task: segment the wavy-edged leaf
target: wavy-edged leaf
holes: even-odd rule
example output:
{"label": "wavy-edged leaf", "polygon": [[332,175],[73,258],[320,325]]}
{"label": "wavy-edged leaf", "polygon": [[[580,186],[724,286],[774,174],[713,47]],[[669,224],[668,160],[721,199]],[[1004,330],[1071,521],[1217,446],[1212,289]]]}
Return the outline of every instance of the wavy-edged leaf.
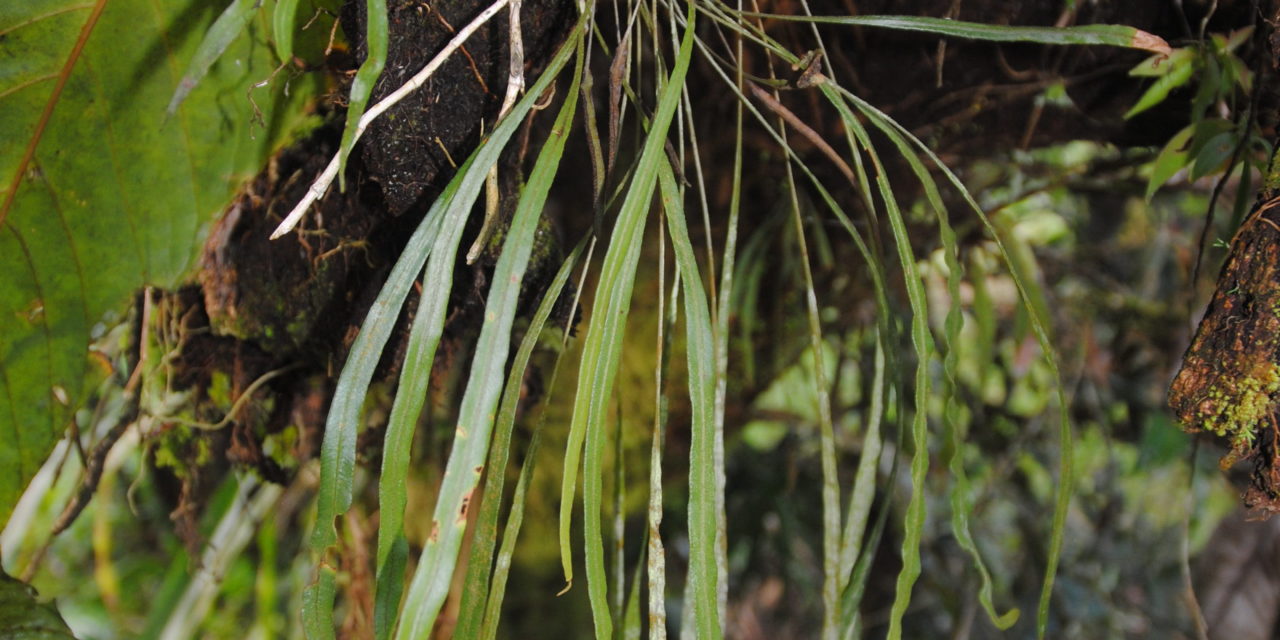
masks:
{"label": "wavy-edged leaf", "polygon": [[[603,483],[604,424],[607,407],[612,395],[645,223],[657,180],[668,129],[679,101],[692,52],[693,28],[688,28],[685,33],[676,62],[660,96],[656,111],[614,228],[603,264],[584,344],[568,444],[566,450],[560,509],[560,535],[562,563],[566,579],[571,585],[573,574],[569,536],[579,462],[583,462],[584,540],[589,592],[597,638],[610,638],[612,634],[604,569],[604,548],[600,524]],[[689,9],[691,22],[695,7],[690,3]]]}
{"label": "wavy-edged leaf", "polygon": [[719,618],[717,552],[718,506],[716,495],[719,490],[715,452],[715,397],[716,393],[715,348],[709,304],[687,229],[681,199],[670,164],[662,157],[659,175],[661,197],[681,279],[685,308],[686,344],[691,425],[688,519],[689,523],[689,568],[696,637],[713,639],[721,637],[721,622]]}
{"label": "wavy-edged leaf", "polygon": [[1004,42],[1023,42],[1056,45],[1096,45],[1132,48],[1167,54],[1172,51],[1167,42],[1158,36],[1130,26],[1098,24],[1066,27],[995,25],[929,17],[880,15],[870,16],[811,16],[744,13],[771,19],[871,27],[920,32],[965,39]]}
{"label": "wavy-edged leaf", "polygon": [[878,112],[866,111],[867,119],[892,142],[923,186],[927,201],[937,220],[947,273],[947,289],[950,303],[944,323],[944,340],[947,348],[944,355],[943,424],[949,451],[947,463],[953,478],[950,500],[953,532],[959,545],[971,556],[980,578],[979,601],[993,624],[1001,630],[1011,627],[1019,619],[1020,613],[1016,607],[1000,615],[995,609],[991,576],[973,540],[968,521],[972,506],[969,496],[969,485],[962,458],[964,438],[960,421],[961,409],[958,396],[959,339],[963,323],[960,305],[960,285],[963,275],[963,267],[959,260],[959,250],[955,232],[950,224],[947,211],[933,177],[910,144],[890,122]]}
{"label": "wavy-edged leaf", "polygon": [[1047,628],[1049,604],[1060,558],[1067,514],[1074,486],[1072,433],[1067,401],[1057,356],[1049,336],[1049,314],[1041,289],[1034,279],[1027,276],[1014,252],[1009,247],[1004,236],[977,202],[956,174],[926,145],[895,121],[871,105],[840,88],[840,93],[865,113],[894,129],[932,163],[942,173],[987,230],[1005,263],[1029,319],[1032,330],[1042,351],[1052,377],[1058,406],[1059,438],[1059,485],[1055,498],[1053,520],[1046,562],[1046,569],[1037,610],[1037,635],[1044,638]]}
{"label": "wavy-edged leaf", "polygon": [[203,2],[96,1],[44,0],[37,2],[7,2],[0,6],[0,155],[0,337],[0,501],[0,521],[6,520],[14,502],[68,423],[88,388],[88,343],[109,312],[119,312],[130,293],[144,284],[171,286],[187,271],[210,220],[229,200],[236,186],[265,163],[272,149],[302,123],[299,106],[318,92],[317,75],[295,80],[286,98],[282,86],[255,98],[271,127],[255,130],[246,90],[274,68],[270,50],[254,23],[232,43],[174,115],[166,119],[164,112],[181,74],[215,15]]}
{"label": "wavy-edged leaf", "polygon": [[934,347],[928,326],[928,309],[922,281],[914,256],[905,222],[883,168],[866,132],[856,120],[846,119],[870,158],[875,171],[875,182],[883,199],[894,242],[903,271],[903,277],[911,310],[911,342],[917,358],[914,394],[914,405],[910,433],[913,452],[910,464],[912,492],[907,507],[903,525],[904,530],[901,551],[903,567],[899,573],[889,621],[888,639],[901,638],[901,622],[910,601],[912,588],[921,571],[919,551],[926,513],[925,482],[929,464],[927,418],[929,393],[931,385],[928,369]]}

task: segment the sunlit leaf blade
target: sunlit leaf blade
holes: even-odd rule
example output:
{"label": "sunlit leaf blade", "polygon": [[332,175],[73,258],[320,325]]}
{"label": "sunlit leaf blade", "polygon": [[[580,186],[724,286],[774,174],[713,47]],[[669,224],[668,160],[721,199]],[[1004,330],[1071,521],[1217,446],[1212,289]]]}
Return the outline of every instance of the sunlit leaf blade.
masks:
{"label": "sunlit leaf blade", "polygon": [[709,305],[688,232],[680,196],[670,164],[664,158],[658,171],[662,201],[679,269],[685,306],[686,344],[691,421],[690,428],[689,494],[688,517],[689,522],[690,568],[695,628],[699,638],[720,638],[722,630],[717,599],[718,571],[716,561],[717,527],[718,520],[716,494],[719,490],[714,452],[716,374],[715,369],[715,347]]}
{"label": "sunlit leaf blade", "polygon": [[[435,619],[449,592],[460,546],[466,529],[468,508],[481,477],[509,350],[511,328],[522,281],[532,248],[537,223],[573,118],[583,58],[579,55],[573,86],[547,143],[556,157],[538,167],[542,173],[532,176],[515,212],[495,270],[485,306],[485,316],[459,412],[453,442],[433,516],[432,528],[405,597],[405,604],[396,634],[398,639],[425,639],[431,634]],[[546,87],[550,85],[573,51],[580,48],[585,16],[570,39],[549,65],[543,75],[498,127],[509,138]],[[438,241],[426,274],[434,288],[445,288],[441,302],[448,304],[447,278],[453,267],[461,232],[470,203],[455,220],[446,219],[445,229],[453,228],[446,252],[441,252],[445,234]],[[491,142],[485,149],[501,150]],[[438,313],[443,322],[444,306]]]}
{"label": "sunlit leaf blade", "polygon": [[349,93],[347,114],[339,154],[339,164],[338,175],[341,188],[345,189],[345,164],[355,143],[355,132],[359,122],[365,111],[369,97],[385,65],[388,46],[388,20],[385,0],[367,0],[366,9],[366,32],[365,36],[367,55],[353,80]]}
{"label": "sunlit leaf blade", "polygon": [[255,97],[266,119],[279,125],[266,132],[252,124],[252,106],[244,96],[249,85],[269,75],[274,63],[263,33],[252,24],[230,46],[176,113],[166,119],[165,109],[183,70],[215,15],[204,2],[151,2],[132,0],[93,3],[48,0],[0,3],[0,156],[0,344],[0,508],[1,523],[83,399],[88,374],[87,347],[98,323],[118,320],[131,293],[145,283],[172,287],[190,266],[208,225],[240,184],[265,164],[270,152],[303,122],[301,105],[317,94],[318,76],[296,78],[287,97],[280,86]]}
{"label": "sunlit leaf blade", "polygon": [[183,101],[202,80],[213,64],[242,33],[262,0],[233,0],[208,30],[188,65],[187,69],[174,92],[166,110],[167,115],[172,115]]}
{"label": "sunlit leaf blade", "polygon": [[763,14],[747,13],[772,19],[871,27],[920,32],[966,39],[1003,42],[1023,42],[1056,45],[1099,45],[1141,49],[1159,53],[1171,53],[1170,45],[1158,36],[1130,26],[1097,24],[1067,27],[995,25],[929,17],[880,15],[872,16],[815,16]]}
{"label": "sunlit leaf blade", "polygon": [[[660,96],[657,108],[615,225],[596,290],[596,297],[584,343],[568,445],[566,450],[560,509],[560,533],[562,564],[567,581],[572,582],[572,561],[569,534],[579,462],[585,460],[583,477],[585,551],[589,592],[597,638],[606,639],[612,637],[612,621],[609,615],[603,558],[604,552],[601,532],[602,474],[605,414],[612,395],[645,223],[656,183],[668,129],[679,101],[692,52],[693,32],[691,28],[686,30],[676,62]],[[690,5],[690,21],[695,7]]]}

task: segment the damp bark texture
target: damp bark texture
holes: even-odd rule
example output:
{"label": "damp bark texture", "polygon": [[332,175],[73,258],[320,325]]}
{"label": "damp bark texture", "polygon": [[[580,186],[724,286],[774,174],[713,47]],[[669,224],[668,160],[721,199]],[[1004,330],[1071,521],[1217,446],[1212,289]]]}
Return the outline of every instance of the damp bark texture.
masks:
{"label": "damp bark texture", "polygon": [[1235,235],[1210,304],[1183,359],[1182,367],[1171,385],[1169,404],[1187,432],[1209,432],[1228,439],[1232,450],[1221,461],[1224,469],[1243,459],[1252,459],[1255,468],[1245,498],[1246,505],[1268,515],[1280,510],[1280,466],[1277,462],[1277,441],[1280,431],[1277,421],[1277,401],[1280,397],[1280,197],[1273,195],[1256,206]]}

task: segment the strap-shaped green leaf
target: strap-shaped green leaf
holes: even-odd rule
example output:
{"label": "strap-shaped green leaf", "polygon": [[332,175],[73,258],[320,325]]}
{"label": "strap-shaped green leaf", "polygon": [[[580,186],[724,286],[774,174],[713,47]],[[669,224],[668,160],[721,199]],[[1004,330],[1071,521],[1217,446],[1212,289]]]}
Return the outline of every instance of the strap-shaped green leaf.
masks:
{"label": "strap-shaped green leaf", "polygon": [[166,113],[171,116],[186,97],[203,79],[213,64],[241,34],[260,5],[261,0],[233,0],[206,33],[195,54],[192,58],[167,107]]}
{"label": "strap-shaped green leaf", "polygon": [[366,9],[366,58],[359,68],[350,88],[347,113],[339,154],[339,163],[338,176],[340,188],[345,189],[345,167],[347,159],[355,144],[355,134],[359,121],[364,114],[371,93],[385,65],[388,47],[388,20],[385,0],[367,0]]}
{"label": "strap-shaped green leaf", "polygon": [[[692,53],[693,31],[691,25],[686,31],[672,71],[660,95],[657,107],[626,196],[619,212],[596,290],[596,297],[584,344],[568,444],[566,448],[560,510],[561,559],[566,579],[572,585],[572,549],[569,536],[579,462],[583,462],[584,540],[589,592],[597,639],[612,638],[612,622],[609,611],[604,565],[604,547],[600,524],[603,487],[604,430],[606,411],[612,395],[645,223],[655,186],[669,127],[680,99]],[[692,24],[694,6],[689,4],[689,19]]]}
{"label": "strap-shaped green leaf", "polygon": [[1097,24],[1066,27],[993,25],[930,17],[881,15],[867,16],[813,16],[745,13],[771,19],[871,27],[920,32],[942,36],[976,40],[1004,42],[1023,42],[1056,45],[1099,45],[1141,49],[1161,53],[1171,53],[1171,48],[1162,38],[1131,26]]}
{"label": "strap-shaped green leaf", "polygon": [[[486,324],[490,333],[482,335],[466,397],[472,397],[472,384],[486,386],[476,388],[488,394],[504,388],[496,422],[482,509],[477,524],[456,635],[463,638],[477,638],[484,618],[484,604],[488,594],[488,577],[495,542],[510,442],[521,392],[523,376],[534,346],[583,246],[579,246],[561,268],[539,308],[519,348],[505,385],[494,389],[506,360],[506,350],[497,338],[499,334],[509,336],[515,310],[515,300],[534,241],[539,218],[559,166],[576,110],[579,95],[574,85],[561,109],[519,199],[494,276],[494,287],[486,307]],[[481,428],[478,433],[466,435],[479,440],[487,435]],[[575,78],[581,78],[582,58],[580,54]],[[449,579],[446,575],[442,587],[447,592]],[[441,503],[448,497],[442,493]]]}
{"label": "strap-shaped green leaf", "polygon": [[716,379],[715,366],[715,349],[709,304],[687,229],[682,202],[670,164],[663,157],[659,172],[660,193],[680,274],[685,305],[686,344],[691,423],[688,520],[689,524],[690,567],[695,629],[697,638],[719,639],[722,633],[717,600],[718,573],[716,561],[718,490],[714,444]]}
{"label": "strap-shaped green leaf", "polygon": [[[448,595],[467,522],[468,511],[483,472],[497,402],[502,389],[503,371],[508,360],[511,328],[522,281],[532,249],[536,227],[558,161],[540,164],[518,205],[494,272],[493,283],[486,299],[484,320],[460,408],[452,447],[436,503],[431,530],[407,592],[400,622],[395,635],[400,640],[429,638],[440,609]],[[571,96],[561,111],[548,146],[556,153],[562,153],[576,107],[577,87],[583,61],[581,52],[585,15],[537,83],[498,126],[514,131],[575,50],[579,51]],[[426,272],[433,289],[441,291],[435,338],[443,324],[450,279],[465,218],[471,208],[470,201],[465,208],[454,208],[444,226],[451,232],[440,236]],[[436,298],[435,291],[423,298]],[[487,147],[499,150],[500,146],[491,144]]]}
{"label": "strap-shaped green leaf", "polygon": [[906,140],[928,158],[962,197],[967,206],[981,221],[990,234],[1008,268],[1022,303],[1026,309],[1033,333],[1043,352],[1053,380],[1058,407],[1059,437],[1059,484],[1055,498],[1053,520],[1047,556],[1047,565],[1037,610],[1037,635],[1042,638],[1047,631],[1048,609],[1060,557],[1067,513],[1074,488],[1072,431],[1067,401],[1056,354],[1049,336],[1049,317],[1039,285],[1023,274],[1000,232],[958,177],[921,141],[878,109],[842,89],[838,92],[865,113],[894,129]]}
{"label": "strap-shaped green leaf", "polygon": [[[438,342],[439,330],[427,322],[439,323],[451,288],[453,259],[463,219],[476,200],[487,173],[536,100],[575,51],[572,40],[558,51],[537,83],[464,164],[411,237],[369,313],[341,373],[329,411],[321,456],[321,473],[316,526],[309,542],[320,573],[303,598],[314,605],[303,609],[310,637],[332,637],[332,577],[333,567],[322,559],[327,550],[338,541],[333,521],[350,507],[354,482],[355,446],[360,411],[376,366],[405,299],[424,263],[441,248],[451,254],[436,261],[440,281],[425,289],[420,316],[411,332],[410,344],[420,340],[419,357],[426,355],[432,334]],[[389,423],[380,488],[382,516],[378,555],[380,567],[385,568],[401,526],[405,501],[404,483],[408,462],[408,450],[425,388],[431,362],[415,362],[407,356],[396,403],[418,403],[418,410],[392,408],[404,418]],[[317,589],[329,589],[323,596],[314,595]],[[422,389],[416,399],[409,389]],[[451,234],[442,240],[441,229]],[[582,30],[581,19],[575,29]]]}
{"label": "strap-shaped green leaf", "polygon": [[1003,631],[1017,622],[1021,612],[1015,608],[1001,614],[995,610],[992,579],[970,532],[968,520],[972,507],[969,484],[963,461],[963,438],[958,391],[959,341],[963,322],[961,308],[960,285],[964,271],[960,262],[956,234],[949,221],[947,211],[933,177],[910,144],[894,126],[876,112],[870,112],[867,119],[892,141],[923,186],[928,204],[935,214],[943,246],[949,304],[944,325],[945,352],[944,356],[943,421],[949,452],[947,463],[953,479],[950,495],[952,530],[961,548],[971,555],[980,577],[979,601],[995,626]]}
{"label": "strap-shaped green leaf", "polygon": [[288,64],[292,62],[293,56],[294,31],[296,27],[297,9],[298,0],[277,0],[276,6],[273,12],[272,29],[278,57],[282,63]]}

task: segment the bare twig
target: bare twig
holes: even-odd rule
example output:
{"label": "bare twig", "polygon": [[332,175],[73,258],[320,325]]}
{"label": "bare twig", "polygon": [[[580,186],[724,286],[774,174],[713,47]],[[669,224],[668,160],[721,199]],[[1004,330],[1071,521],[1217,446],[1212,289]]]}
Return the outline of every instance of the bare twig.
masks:
{"label": "bare twig", "polygon": [[[353,133],[352,141],[358,140],[371,122],[425,83],[439,68],[472,34],[496,15],[499,11],[507,6],[510,0],[496,0],[454,36],[444,48],[420,71],[403,85],[373,106],[361,117]],[[271,235],[270,239],[276,239],[292,231],[310,206],[325,194],[336,176],[339,168],[339,156],[336,152],[331,160],[300,201]]]}
{"label": "bare twig", "polygon": [[747,86],[751,89],[753,95],[795,129],[799,133],[808,140],[833,162],[844,177],[851,181],[856,180],[853,171],[825,139],[775,98],[756,84],[748,82]]}

